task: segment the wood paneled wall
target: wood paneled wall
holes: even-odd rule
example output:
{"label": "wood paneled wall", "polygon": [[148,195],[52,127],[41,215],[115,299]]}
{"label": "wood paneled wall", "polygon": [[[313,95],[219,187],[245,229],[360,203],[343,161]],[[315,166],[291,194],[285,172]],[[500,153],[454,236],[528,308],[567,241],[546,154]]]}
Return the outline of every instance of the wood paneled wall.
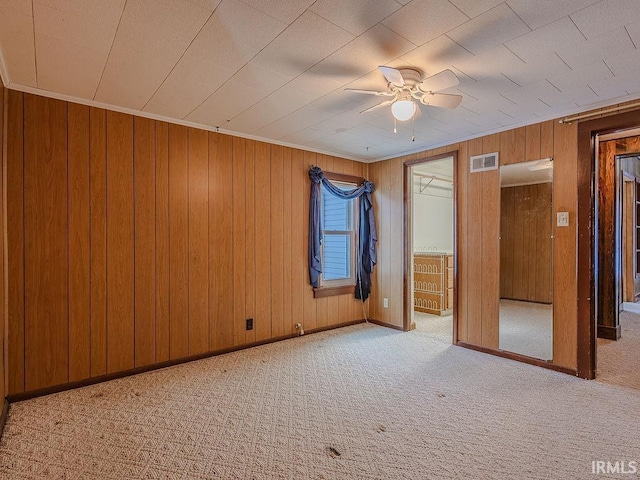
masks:
{"label": "wood paneled wall", "polygon": [[[494,349],[498,349],[499,276],[500,272],[499,244],[500,224],[500,176],[498,170],[469,174],[469,157],[498,151],[501,165],[554,157],[554,219],[556,211],[568,211],[570,215],[570,227],[555,228],[553,285],[554,293],[554,363],[567,368],[576,368],[577,326],[576,297],[577,293],[576,272],[577,126],[560,124],[555,120],[532,125],[369,165],[369,176],[377,185],[376,204],[379,229],[379,262],[373,277],[371,317],[399,327],[403,326],[403,295],[402,284],[404,264],[402,231],[403,193],[402,179],[404,162],[433,156],[454,151],[458,151],[457,178],[458,201],[457,206],[457,312],[459,341]],[[389,299],[389,308],[385,309],[382,302],[385,297]]]}
{"label": "wood paneled wall", "polygon": [[552,183],[543,183],[539,184],[507,187],[501,188],[500,223],[500,298],[521,300],[548,304],[552,302],[552,240],[551,236],[552,226]]}
{"label": "wood paneled wall", "polygon": [[[307,271],[308,167],[314,163],[329,171],[366,176],[367,164],[219,134],[7,90],[6,156],[8,289],[8,394],[15,394],[293,334],[299,321],[307,331],[364,318],[361,304],[349,295],[314,299]],[[254,330],[245,331],[245,319],[254,318]]]}

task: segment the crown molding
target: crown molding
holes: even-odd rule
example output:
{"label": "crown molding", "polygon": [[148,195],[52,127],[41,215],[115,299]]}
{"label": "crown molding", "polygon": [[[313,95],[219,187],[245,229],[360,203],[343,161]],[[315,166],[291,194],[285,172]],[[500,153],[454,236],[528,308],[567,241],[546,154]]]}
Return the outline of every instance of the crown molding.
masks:
{"label": "crown molding", "polygon": [[69,102],[103,109],[145,118],[213,132],[227,135],[281,146],[356,161],[363,163],[369,163],[365,160],[336,152],[313,148],[266,138],[255,135],[241,133],[203,124],[165,116],[133,109],[81,98],[18,84],[13,84],[9,83],[6,87],[9,89]]}

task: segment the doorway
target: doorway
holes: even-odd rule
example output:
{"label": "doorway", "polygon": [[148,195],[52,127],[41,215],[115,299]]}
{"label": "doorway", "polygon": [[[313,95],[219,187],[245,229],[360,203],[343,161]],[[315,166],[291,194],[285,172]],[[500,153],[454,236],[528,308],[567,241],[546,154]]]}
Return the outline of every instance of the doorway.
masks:
{"label": "doorway", "polygon": [[455,154],[450,153],[405,164],[406,196],[406,215],[407,225],[406,236],[408,276],[405,291],[405,321],[411,329],[415,328],[450,344],[454,342],[455,318],[455,280],[454,276],[455,254]]}
{"label": "doorway", "polygon": [[597,259],[598,263],[596,332],[597,336],[596,378],[606,382],[640,388],[640,361],[636,352],[640,347],[640,261],[640,138],[638,129],[614,134],[597,136],[596,175],[597,190],[596,205],[598,228]]}

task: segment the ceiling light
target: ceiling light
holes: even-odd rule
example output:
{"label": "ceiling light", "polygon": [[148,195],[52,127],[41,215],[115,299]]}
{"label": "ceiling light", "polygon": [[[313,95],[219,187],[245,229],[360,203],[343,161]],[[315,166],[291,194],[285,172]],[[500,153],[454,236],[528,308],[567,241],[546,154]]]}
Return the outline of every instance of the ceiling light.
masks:
{"label": "ceiling light", "polygon": [[394,117],[399,121],[406,121],[412,118],[416,111],[416,107],[415,103],[411,100],[399,100],[394,102],[391,106],[391,110]]}

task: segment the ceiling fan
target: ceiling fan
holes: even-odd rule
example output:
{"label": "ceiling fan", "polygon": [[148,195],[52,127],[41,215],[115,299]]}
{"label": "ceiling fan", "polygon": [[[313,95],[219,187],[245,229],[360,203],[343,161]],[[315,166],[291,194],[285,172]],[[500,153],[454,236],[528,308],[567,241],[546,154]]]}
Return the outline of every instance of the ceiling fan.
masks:
{"label": "ceiling fan", "polygon": [[445,70],[424,79],[422,72],[414,68],[404,68],[398,69],[386,66],[378,66],[379,69],[386,79],[388,83],[386,91],[377,91],[348,88],[344,90],[379,96],[394,97],[390,99],[377,104],[361,112],[365,113],[382,107],[390,105],[393,116],[399,121],[410,120],[420,110],[416,102],[426,105],[452,109],[457,107],[464,98],[460,95],[436,93],[459,84],[459,78],[450,70]]}

